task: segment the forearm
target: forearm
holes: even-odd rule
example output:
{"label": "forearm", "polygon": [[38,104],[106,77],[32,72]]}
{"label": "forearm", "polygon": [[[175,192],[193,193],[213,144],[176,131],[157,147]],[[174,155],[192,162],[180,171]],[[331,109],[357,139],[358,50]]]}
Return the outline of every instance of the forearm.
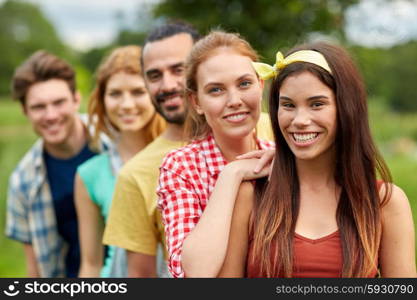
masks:
{"label": "forearm", "polygon": [[79,273],[79,277],[82,278],[93,278],[100,277],[101,267],[102,269],[102,263],[98,261],[88,261],[84,259],[82,259],[82,260]]}
{"label": "forearm", "polygon": [[28,277],[33,278],[38,278],[40,277],[40,273],[37,264],[37,262],[33,247],[31,244],[24,244],[24,248],[26,260],[27,274]]}
{"label": "forearm", "polygon": [[151,278],[156,277],[156,256],[148,255],[131,251],[127,251],[128,273],[128,277],[139,278]]}
{"label": "forearm", "polygon": [[231,220],[235,201],[239,187],[243,178],[239,172],[232,168],[226,169],[226,167],[219,177],[205,209],[198,223],[184,241],[182,249],[182,257],[181,261],[186,277],[216,277],[223,263],[226,253],[229,236]]}
{"label": "forearm", "polygon": [[243,182],[240,186],[233,212],[229,239],[227,251],[222,267],[217,277],[244,277],[245,275],[246,263],[248,250],[249,232],[249,221],[253,205],[254,197],[254,188],[251,182]]}
{"label": "forearm", "polygon": [[80,246],[81,264],[79,273],[79,277],[99,277],[103,262],[103,246],[101,241],[102,239],[104,228],[104,223],[103,218],[100,213],[99,207],[92,201],[83,182],[81,177],[77,173],[75,180],[75,202],[77,214],[79,239]]}

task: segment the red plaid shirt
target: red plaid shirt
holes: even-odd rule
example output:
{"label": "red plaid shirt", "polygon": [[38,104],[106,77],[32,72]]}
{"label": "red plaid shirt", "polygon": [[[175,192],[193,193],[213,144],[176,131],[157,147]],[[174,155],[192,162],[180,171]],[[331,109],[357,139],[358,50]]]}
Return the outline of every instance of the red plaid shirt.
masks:
{"label": "red plaid shirt", "polygon": [[[205,208],[216,183],[219,174],[227,163],[211,134],[206,138],[192,143],[186,146],[170,152],[165,158],[160,169],[159,185],[157,189],[157,193],[159,197],[158,206],[161,212],[164,225],[169,256],[169,267],[170,271],[174,277],[184,277],[184,272],[181,265],[181,255],[183,242],[186,237],[197,224]],[[264,141],[257,139],[257,145],[259,149],[267,149],[273,147],[273,143]]]}

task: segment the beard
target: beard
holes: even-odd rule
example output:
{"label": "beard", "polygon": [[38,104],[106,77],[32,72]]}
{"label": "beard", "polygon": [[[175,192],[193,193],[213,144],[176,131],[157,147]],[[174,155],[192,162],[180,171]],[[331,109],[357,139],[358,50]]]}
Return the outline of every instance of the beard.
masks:
{"label": "beard", "polygon": [[[184,100],[184,95],[185,95],[184,91],[179,91],[175,90],[175,91],[157,94],[155,98],[154,105],[156,110],[167,122],[179,125],[183,125],[185,121],[186,116],[186,112]],[[177,96],[182,97],[183,101],[183,106],[167,107],[163,108],[162,105],[167,98],[175,97]]]}

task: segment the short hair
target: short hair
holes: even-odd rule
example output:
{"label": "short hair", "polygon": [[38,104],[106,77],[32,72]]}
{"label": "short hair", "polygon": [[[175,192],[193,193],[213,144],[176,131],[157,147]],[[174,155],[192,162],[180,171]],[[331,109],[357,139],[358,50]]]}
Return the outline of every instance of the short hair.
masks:
{"label": "short hair", "polygon": [[193,43],[200,39],[200,35],[196,29],[190,24],[183,21],[174,21],[157,27],[151,31],[145,39],[144,46],[148,43],[158,41],[179,34],[183,33],[188,34],[192,37]]}
{"label": "short hair", "polygon": [[211,32],[205,37],[198,41],[193,47],[186,63],[186,73],[187,105],[188,115],[185,124],[185,135],[188,140],[203,138],[209,133],[211,129],[207,123],[205,116],[197,113],[197,112],[191,103],[190,96],[191,93],[196,93],[198,88],[196,79],[198,68],[204,61],[221,51],[225,49],[229,49],[243,56],[247,56],[253,61],[258,61],[258,56],[256,52],[247,41],[242,38],[238,33],[229,33],[217,30]]}
{"label": "short hair", "polygon": [[[190,24],[183,21],[173,21],[175,22],[170,22],[166,24],[161,25],[152,30],[147,36],[144,41],[143,48],[147,45],[146,44],[162,40],[182,33],[190,35],[192,39],[193,43],[196,43],[201,37],[197,30]],[[144,63],[143,60],[143,56],[141,56],[140,61],[141,66],[143,70]]]}
{"label": "short hair", "polygon": [[25,105],[27,93],[29,89],[33,84],[53,79],[59,79],[65,81],[68,85],[72,93],[75,94],[76,89],[75,72],[73,68],[64,60],[44,50],[39,50],[33,54],[16,69],[12,79],[11,86],[12,95],[13,99],[19,100],[22,105]]}
{"label": "short hair", "polygon": [[[89,120],[90,124],[94,124],[95,129],[91,144],[93,148],[98,148],[99,139],[102,132],[106,133],[109,137],[113,137],[109,126],[111,124],[106,115],[105,101],[104,100],[108,82],[112,75],[120,72],[124,72],[142,77],[142,71],[139,62],[141,55],[141,47],[132,45],[115,48],[110,54],[103,59],[96,72],[96,84],[90,98],[88,106]],[[152,141],[157,136],[158,136],[165,127],[165,122],[156,112],[152,119],[146,127],[144,133],[148,142]],[[118,128],[112,128],[117,131],[118,131]]]}

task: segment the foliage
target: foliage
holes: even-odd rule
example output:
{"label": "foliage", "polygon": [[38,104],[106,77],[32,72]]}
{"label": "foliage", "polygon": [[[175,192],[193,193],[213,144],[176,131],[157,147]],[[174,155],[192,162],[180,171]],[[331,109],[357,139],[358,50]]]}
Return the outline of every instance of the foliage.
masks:
{"label": "foliage", "polygon": [[60,40],[54,28],[51,24],[44,16],[41,11],[36,5],[20,1],[7,0],[0,7],[0,42],[2,54],[0,56],[0,95],[9,94],[10,79],[14,71],[15,67],[35,51],[41,49],[45,49],[57,55],[70,56],[70,53]]}
{"label": "foliage", "polygon": [[357,59],[359,66],[363,73],[367,86],[369,94],[385,100],[390,107],[396,111],[408,112],[409,111],[417,111],[417,91],[414,87],[417,79],[417,68],[414,67],[417,60],[417,42],[414,41],[386,49],[382,48],[365,48],[356,46],[351,48],[352,52]]}
{"label": "foliage", "polygon": [[243,36],[269,61],[274,60],[274,53],[278,50],[284,51],[295,44],[302,42],[312,33],[319,33],[333,35],[339,38],[343,38],[343,28],[344,22],[343,13],[348,6],[358,1],[356,0],[339,1],[329,0],[317,0],[313,1],[295,0],[234,0],[230,1],[222,0],[203,1],[183,0],[166,0],[160,2],[154,10],[154,16],[177,19],[182,19],[191,23],[204,34],[215,26],[220,26],[223,30],[238,32]]}
{"label": "foliage", "polygon": [[84,66],[93,74],[104,57],[114,48],[119,46],[130,45],[142,45],[145,37],[145,33],[141,31],[136,31],[129,29],[120,29],[119,33],[111,44],[101,47],[92,48],[81,55],[81,61]]}

